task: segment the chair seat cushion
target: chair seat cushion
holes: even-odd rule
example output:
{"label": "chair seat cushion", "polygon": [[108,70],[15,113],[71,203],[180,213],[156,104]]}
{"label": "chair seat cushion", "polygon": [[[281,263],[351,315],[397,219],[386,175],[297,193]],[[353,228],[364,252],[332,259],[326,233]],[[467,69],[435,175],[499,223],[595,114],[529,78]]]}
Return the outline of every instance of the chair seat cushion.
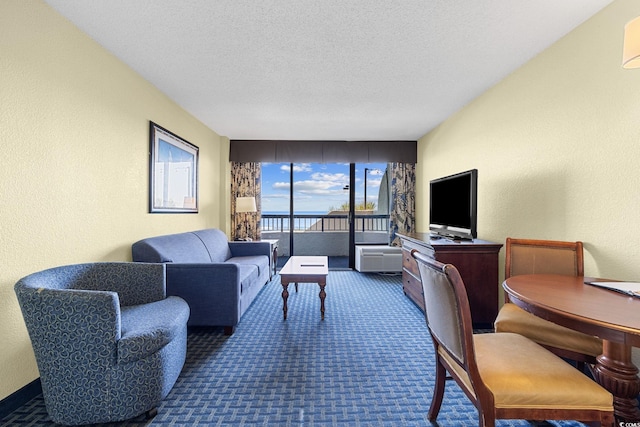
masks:
{"label": "chair seat cushion", "polygon": [[591,379],[557,356],[530,340],[518,334],[504,333],[474,335],[474,343],[478,368],[481,376],[493,394],[497,408],[523,407],[556,408],[573,408],[578,410],[591,409],[610,411],[613,407],[613,396]]}
{"label": "chair seat cushion", "polygon": [[[485,383],[494,396],[495,408],[564,409],[610,411],[613,407],[613,398],[610,393],[569,364],[534,342],[518,334],[505,333],[474,334],[474,345],[479,373]],[[461,369],[454,370],[473,395],[471,384],[466,372]],[[439,348],[439,354],[456,368],[458,364],[443,350]]]}
{"label": "chair seat cushion", "polygon": [[602,353],[602,342],[599,338],[582,333],[556,324],[540,318],[531,314],[511,303],[506,303],[500,310],[494,324],[496,332],[510,332],[522,335],[542,345],[571,351],[596,357]]}
{"label": "chair seat cushion", "polygon": [[162,348],[174,339],[186,326],[190,313],[189,306],[182,298],[171,296],[165,299],[151,303],[125,307],[121,307],[121,336],[117,346],[118,363],[128,363],[144,358]]}

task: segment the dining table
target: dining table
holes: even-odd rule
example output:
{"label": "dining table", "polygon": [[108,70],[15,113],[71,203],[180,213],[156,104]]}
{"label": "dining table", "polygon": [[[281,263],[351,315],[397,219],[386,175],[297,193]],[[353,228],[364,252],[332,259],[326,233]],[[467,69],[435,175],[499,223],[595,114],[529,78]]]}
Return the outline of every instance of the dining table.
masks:
{"label": "dining table", "polygon": [[640,298],[591,284],[595,282],[616,282],[611,280],[577,276],[535,274],[514,276],[503,281],[503,288],[512,303],[525,310],[541,318],[572,329],[601,338],[603,342],[603,350],[601,355],[597,356],[592,372],[595,380],[612,394],[614,399],[614,411],[617,420],[640,424],[640,412],[637,398],[640,391],[640,380],[637,367],[633,363],[631,357],[631,347],[640,347]]}

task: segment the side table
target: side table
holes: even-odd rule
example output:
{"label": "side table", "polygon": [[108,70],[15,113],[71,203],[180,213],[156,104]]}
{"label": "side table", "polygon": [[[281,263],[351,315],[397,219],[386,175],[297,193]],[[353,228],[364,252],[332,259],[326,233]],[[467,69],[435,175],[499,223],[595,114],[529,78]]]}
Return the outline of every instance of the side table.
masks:
{"label": "side table", "polygon": [[262,239],[261,241],[270,243],[271,247],[271,255],[270,257],[271,269],[270,280],[277,272],[277,268],[278,248],[278,244],[279,240],[277,239]]}

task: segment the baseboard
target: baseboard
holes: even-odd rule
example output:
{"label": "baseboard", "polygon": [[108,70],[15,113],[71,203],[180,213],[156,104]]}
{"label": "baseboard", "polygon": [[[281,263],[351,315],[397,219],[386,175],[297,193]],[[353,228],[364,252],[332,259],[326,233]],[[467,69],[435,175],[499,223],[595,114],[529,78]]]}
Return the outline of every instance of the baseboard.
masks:
{"label": "baseboard", "polygon": [[0,420],[4,418],[43,392],[41,387],[40,377],[12,394],[0,401]]}

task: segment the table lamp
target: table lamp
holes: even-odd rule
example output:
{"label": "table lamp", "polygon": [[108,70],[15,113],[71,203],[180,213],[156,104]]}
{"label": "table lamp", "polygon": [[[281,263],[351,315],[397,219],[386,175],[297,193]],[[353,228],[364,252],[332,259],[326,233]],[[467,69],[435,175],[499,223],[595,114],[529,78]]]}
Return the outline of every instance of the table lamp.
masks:
{"label": "table lamp", "polygon": [[248,214],[250,213],[257,212],[257,208],[256,204],[255,197],[238,197],[236,200],[236,213],[244,213],[245,219],[245,230],[246,236],[243,240],[251,241],[251,239],[248,235]]}

